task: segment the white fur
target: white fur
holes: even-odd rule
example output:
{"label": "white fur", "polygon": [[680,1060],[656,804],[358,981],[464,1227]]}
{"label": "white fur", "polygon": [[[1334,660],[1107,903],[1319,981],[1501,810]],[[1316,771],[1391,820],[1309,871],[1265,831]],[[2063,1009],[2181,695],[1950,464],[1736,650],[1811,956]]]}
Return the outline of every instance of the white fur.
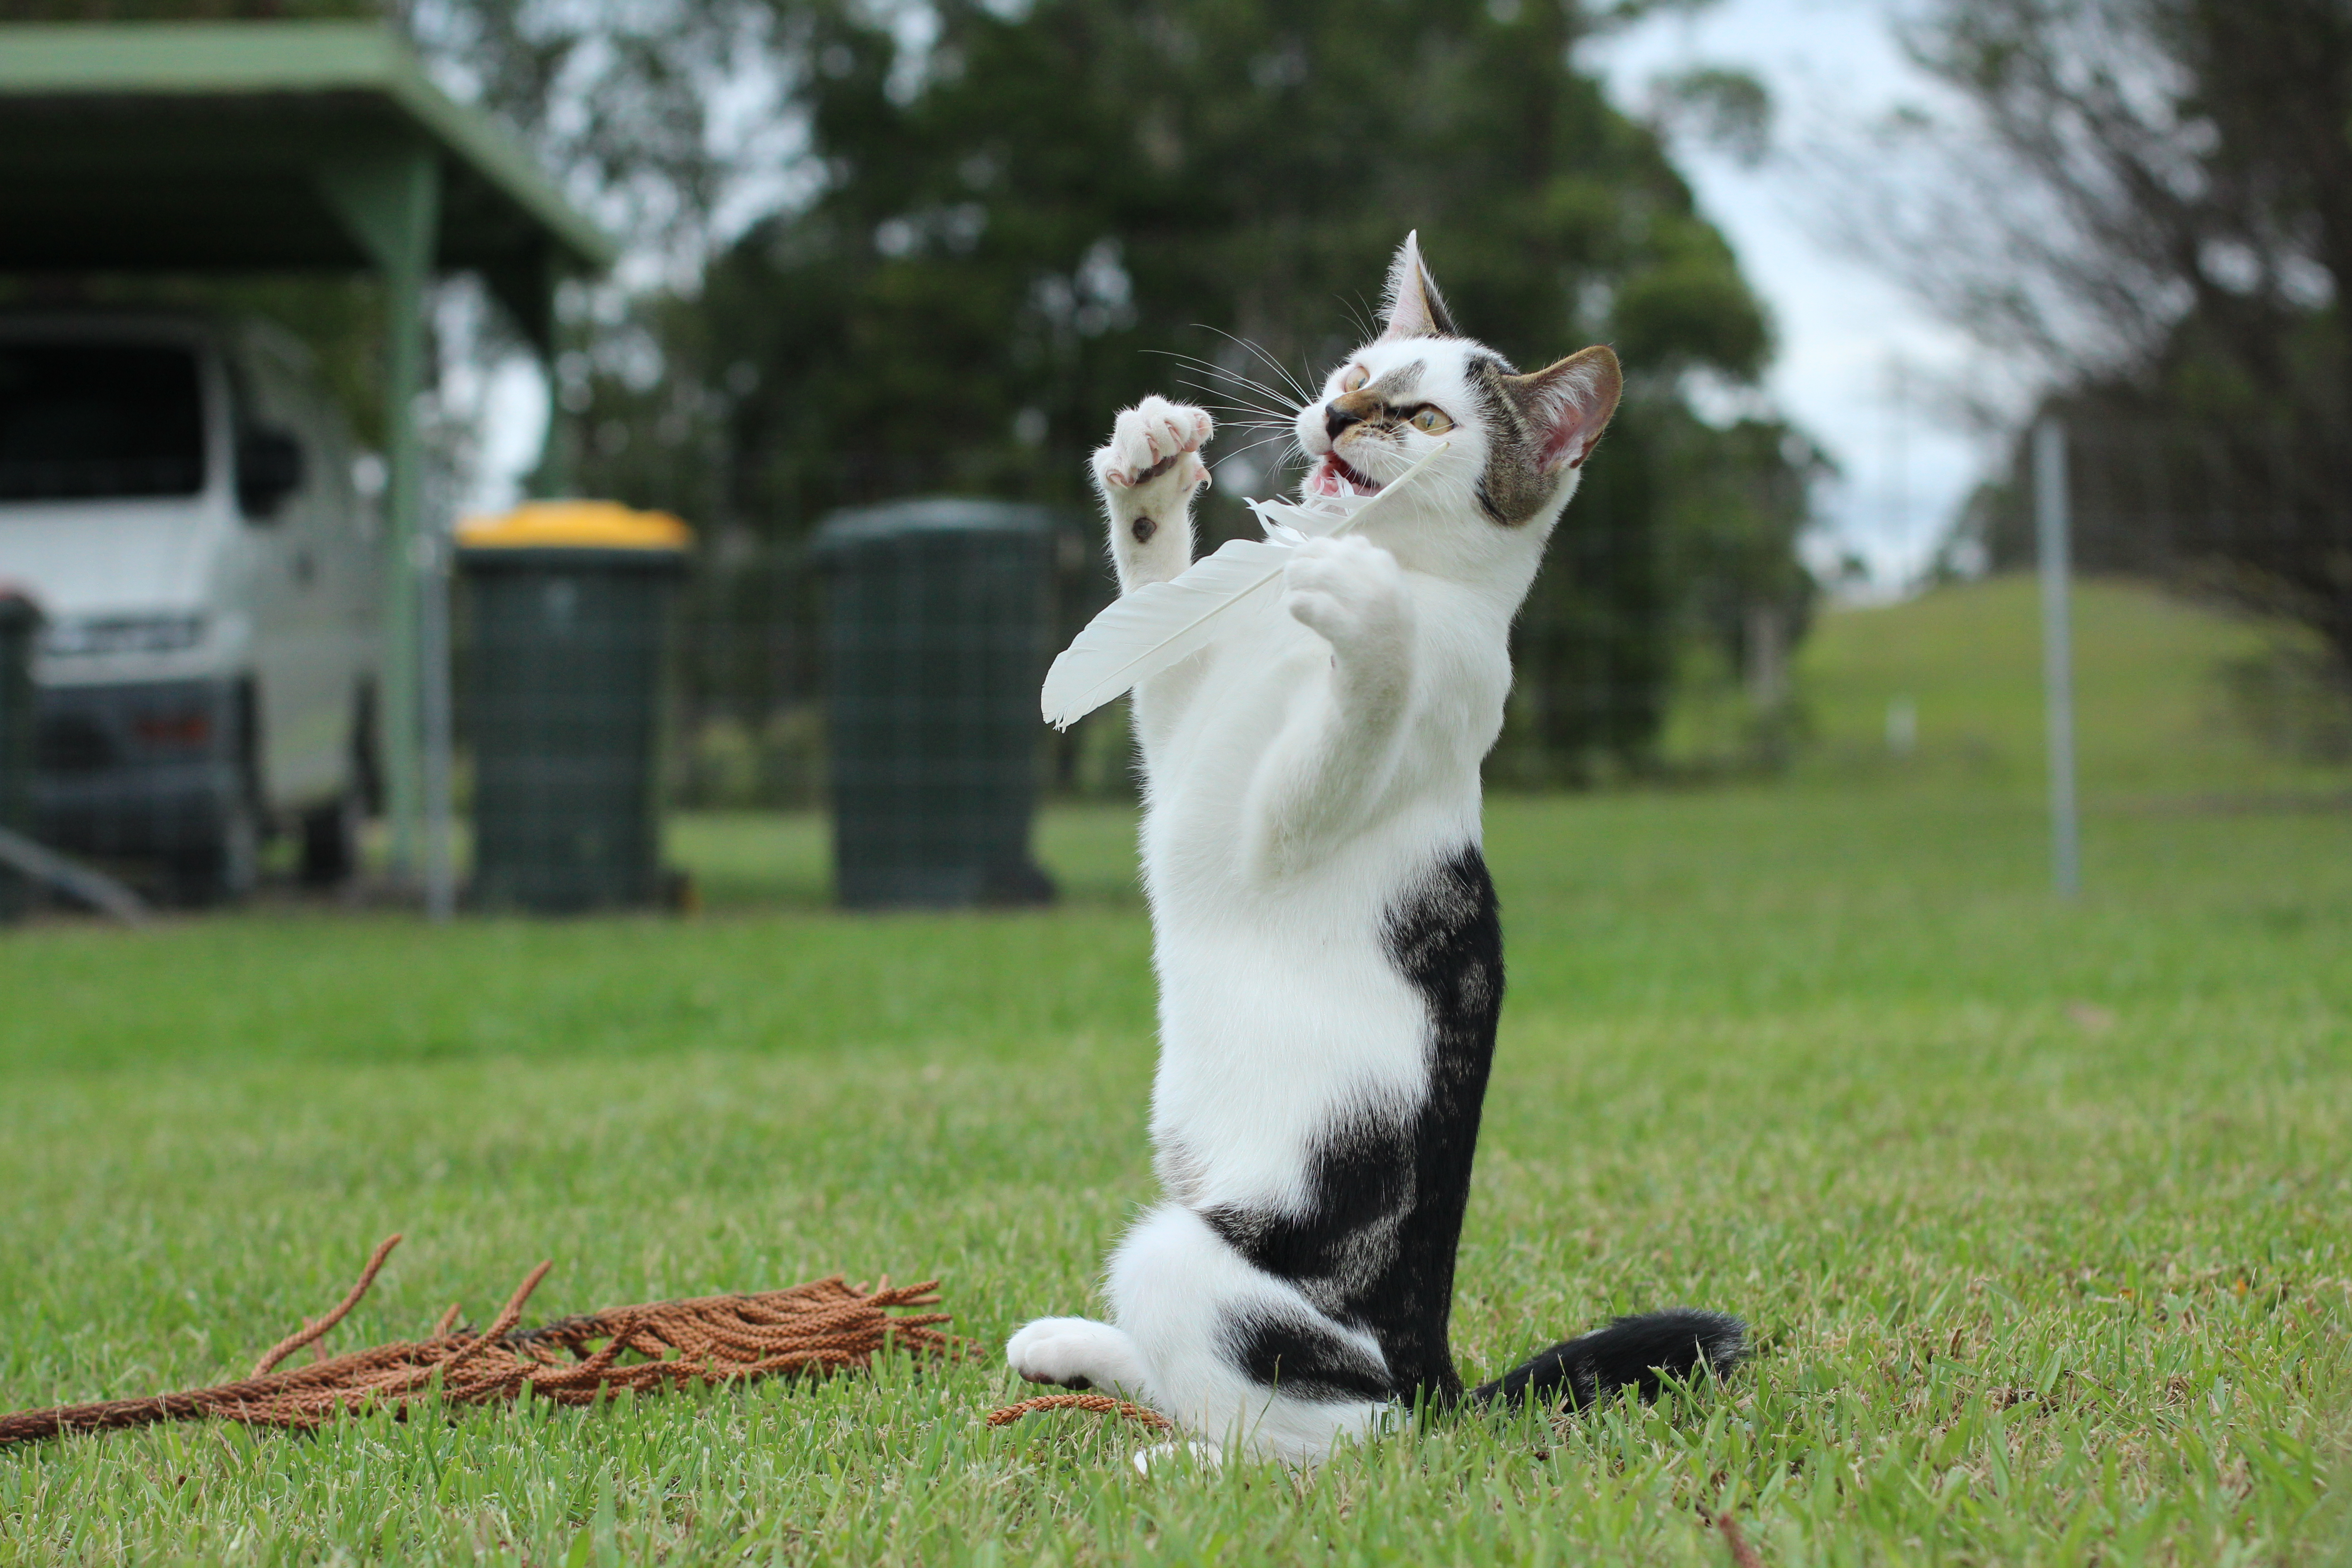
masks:
{"label": "white fur", "polygon": [[[1200,1216],[1221,1204],[1297,1212],[1307,1194],[1312,1140],[1353,1108],[1417,1105],[1427,1074],[1428,1008],[1384,953],[1386,911],[1442,857],[1479,841],[1479,764],[1498,734],[1510,679],[1507,631],[1579,474],[1564,471],[1557,496],[1524,526],[1505,528],[1480,514],[1473,495],[1487,455],[1465,367],[1484,349],[1461,340],[1397,335],[1364,346],[1298,418],[1309,458],[1327,451],[1323,409],[1356,366],[1370,380],[1419,360],[1424,367],[1415,395],[1452,414],[1445,457],[1365,534],[1307,542],[1286,568],[1284,596],[1135,691],[1134,712],[1147,780],[1142,864],[1155,926],[1161,1044],[1150,1123],[1166,1198],[1135,1225],[1111,1259],[1107,1284],[1114,1326],[1063,1318],[1033,1321],[1007,1345],[1012,1369],[1033,1381],[1094,1384],[1153,1405],[1197,1437],[1305,1464],[1389,1419],[1390,1405],[1301,1400],[1250,1384],[1217,1341],[1228,1312],[1256,1304],[1321,1318],[1292,1285],[1253,1268]],[[1124,413],[1094,462],[1122,590],[1176,576],[1192,557],[1190,500],[1207,475],[1197,453],[1213,431],[1207,414],[1154,397]],[[1408,428],[1392,443],[1351,427],[1340,436],[1346,461],[1376,481],[1391,481],[1442,439]],[[1362,1331],[1323,1320],[1379,1362],[1381,1349]],[[1136,478],[1172,454],[1181,460],[1148,482]],[[1155,520],[1149,541],[1132,537],[1138,516]]]}

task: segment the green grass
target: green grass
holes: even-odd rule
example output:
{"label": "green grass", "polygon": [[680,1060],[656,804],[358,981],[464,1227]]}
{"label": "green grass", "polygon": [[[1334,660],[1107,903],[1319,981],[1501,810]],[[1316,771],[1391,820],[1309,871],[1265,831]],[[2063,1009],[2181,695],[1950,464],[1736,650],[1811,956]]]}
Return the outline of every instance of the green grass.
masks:
{"label": "green grass", "polygon": [[[1795,670],[1802,724],[1811,742],[1798,774],[1835,783],[1906,781],[2031,793],[2042,788],[2045,752],[2039,588],[2032,575],[2003,575],[1881,608],[1829,608],[1800,651]],[[2126,580],[2094,579],[2077,584],[2073,598],[2079,759],[2087,797],[2116,803],[2344,792],[2345,772],[2293,761],[2263,746],[2228,690],[2225,671],[2282,646],[2303,646],[2293,628],[2237,616]],[[1906,759],[1888,754],[1888,705],[1907,700],[1916,716],[1916,749]]]}
{"label": "green grass", "polygon": [[[1050,812],[1039,838],[1066,896],[1055,910],[1011,916],[845,918],[829,911],[823,824],[809,816],[688,816],[672,827],[705,914],[687,921],[465,921],[277,910],[131,932],[62,921],[0,933],[0,1408],[152,1392],[239,1374],[267,1344],[342,1290],[367,1246],[393,1228],[411,1237],[337,1342],[406,1337],[455,1300],[486,1318],[530,1263],[555,1258],[534,1310],[775,1286],[832,1272],[940,1275],[962,1327],[992,1353],[951,1368],[567,1410],[352,1421],[309,1437],[186,1426],[0,1452],[0,1561],[1726,1563],[1704,1516],[1729,1510],[1772,1563],[2335,1563],[2352,1555],[2352,817],[2343,774],[2262,753],[2232,725],[2215,673],[2266,633],[2122,584],[2087,584],[2079,599],[2088,898],[2055,907],[2043,892],[2040,711],[2032,585],[1994,581],[1884,610],[1832,611],[1798,669],[1811,746],[1780,788],[1495,803],[1488,847],[1506,901],[1512,986],[1465,1246],[1454,1340],[1468,1370],[1486,1372],[1613,1311],[1688,1301],[1741,1311],[1763,1353],[1726,1386],[1575,1422],[1466,1422],[1346,1453],[1312,1479],[1241,1464],[1222,1473],[1133,1474],[1124,1458],[1143,1439],[1090,1416],[990,1433],[981,1417],[1014,1394],[995,1365],[1001,1338],[1028,1314],[1087,1306],[1102,1252],[1152,1190],[1143,1139],[1153,999],[1129,818],[1121,810]],[[1898,697],[1916,706],[1920,743],[1907,760],[1886,753],[1885,712]]]}
{"label": "green grass", "polygon": [[[1763,1354],[1723,1388],[1559,1425],[1471,1421],[1349,1452],[1311,1479],[1255,1465],[1138,1478],[1124,1461],[1141,1436],[1085,1416],[982,1426],[1011,1390],[994,1362],[562,1412],[541,1407],[349,1422],[309,1437],[191,1426],[0,1452],[0,1561],[1726,1563],[1702,1512],[1731,1510],[1774,1568],[1813,1563],[2341,1562],[2352,1378],[2352,815],[2124,812],[2092,819],[2085,902],[2053,907],[2031,805],[1997,794],[1800,789],[1494,803],[1489,847],[1505,899],[1512,983],[1455,1304],[1457,1353],[1484,1372],[1611,1312],[1686,1301],[1741,1311],[1762,1331]],[[994,1347],[1027,1314],[1083,1309],[1103,1250],[1152,1190],[1142,1137],[1152,1037],[1149,943],[1118,812],[1055,813],[1043,837],[1072,899],[1044,914],[852,919],[823,911],[823,837],[807,819],[693,819],[676,837],[710,900],[704,918],[424,925],[389,915],[175,921],[135,934],[59,922],[0,938],[0,1408],[135,1394],[220,1380],[335,1296],[379,1235],[412,1237],[337,1342],[412,1336],[455,1299],[484,1319],[530,1264],[556,1259],[535,1312],[852,1275],[940,1275],[961,1329]]]}

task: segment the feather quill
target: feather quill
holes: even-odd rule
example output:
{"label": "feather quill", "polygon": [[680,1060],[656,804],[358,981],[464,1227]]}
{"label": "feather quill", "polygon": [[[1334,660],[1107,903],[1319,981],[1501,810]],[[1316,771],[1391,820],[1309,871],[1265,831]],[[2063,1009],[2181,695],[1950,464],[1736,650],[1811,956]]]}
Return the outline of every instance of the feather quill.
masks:
{"label": "feather quill", "polygon": [[1337,510],[1278,501],[1251,501],[1267,538],[1232,541],[1175,578],[1127,594],[1101,611],[1056,658],[1047,673],[1040,697],[1044,720],[1062,730],[1209,644],[1253,606],[1268,601],[1292,552],[1310,536],[1335,537],[1353,531],[1420,476],[1446,447],[1441,445],[1377,494]]}

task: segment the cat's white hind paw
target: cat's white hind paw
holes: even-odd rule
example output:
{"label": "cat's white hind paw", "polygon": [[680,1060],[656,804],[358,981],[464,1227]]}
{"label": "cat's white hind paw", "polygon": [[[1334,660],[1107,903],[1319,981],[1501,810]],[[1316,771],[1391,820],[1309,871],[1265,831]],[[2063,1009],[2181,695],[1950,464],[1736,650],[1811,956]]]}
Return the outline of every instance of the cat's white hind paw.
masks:
{"label": "cat's white hind paw", "polygon": [[1025,1324],[1006,1344],[1006,1360],[1011,1370],[1026,1381],[1077,1389],[1097,1388],[1108,1392],[1133,1394],[1142,1392],[1143,1381],[1140,1362],[1128,1335],[1111,1325],[1080,1318],[1045,1318]]}
{"label": "cat's white hind paw", "polygon": [[1218,1448],[1197,1441],[1180,1443],[1165,1443],[1134,1453],[1131,1461],[1139,1474],[1148,1478],[1157,1468],[1168,1468],[1181,1458],[1188,1458],[1196,1465],[1210,1469],[1221,1469],[1223,1455]]}

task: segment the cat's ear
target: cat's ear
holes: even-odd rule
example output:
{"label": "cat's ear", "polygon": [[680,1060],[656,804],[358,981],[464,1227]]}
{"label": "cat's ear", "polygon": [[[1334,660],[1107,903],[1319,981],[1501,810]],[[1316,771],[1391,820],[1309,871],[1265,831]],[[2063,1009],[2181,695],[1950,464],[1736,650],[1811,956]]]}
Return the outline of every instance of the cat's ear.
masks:
{"label": "cat's ear", "polygon": [[1382,341],[1433,336],[1459,337],[1438,288],[1422,258],[1415,231],[1409,234],[1397,253],[1387,277]]}
{"label": "cat's ear", "polygon": [[1599,439],[1618,405],[1622,387],[1622,369],[1611,348],[1595,344],[1534,374],[1501,377],[1503,387],[1526,416],[1537,440],[1538,467],[1546,473],[1580,467]]}

